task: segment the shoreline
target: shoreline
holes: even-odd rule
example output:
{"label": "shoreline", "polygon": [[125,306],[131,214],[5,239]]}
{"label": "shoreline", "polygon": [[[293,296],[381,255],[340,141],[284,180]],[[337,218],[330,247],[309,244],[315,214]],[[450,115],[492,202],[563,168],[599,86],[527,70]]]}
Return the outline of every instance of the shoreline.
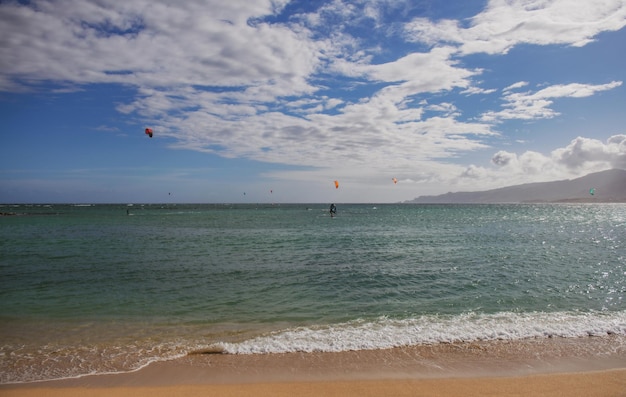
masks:
{"label": "shoreline", "polygon": [[4,396],[32,397],[43,394],[50,396],[98,396],[110,394],[112,389],[118,395],[155,397],[177,395],[275,396],[288,395],[312,396],[321,395],[341,396],[408,395],[433,396],[452,395],[477,396],[481,395],[604,396],[626,396],[626,352],[623,335],[605,338],[557,339],[485,342],[428,345],[369,351],[352,351],[337,353],[302,353],[239,355],[217,354],[195,354],[174,360],[154,363],[134,372],[85,376],[78,378],[15,384],[0,385],[0,393]]}

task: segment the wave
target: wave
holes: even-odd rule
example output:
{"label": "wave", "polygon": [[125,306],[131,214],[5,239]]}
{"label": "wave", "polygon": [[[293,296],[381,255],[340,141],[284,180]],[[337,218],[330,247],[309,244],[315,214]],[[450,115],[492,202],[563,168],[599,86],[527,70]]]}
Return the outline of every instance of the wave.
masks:
{"label": "wave", "polygon": [[194,354],[252,354],[334,352],[373,350],[450,343],[559,337],[570,338],[593,336],[626,335],[626,311],[606,311],[602,312],[541,312],[523,313],[505,312],[490,314],[470,312],[457,315],[427,315],[404,319],[381,317],[372,320],[360,319],[336,324],[297,326],[261,333],[249,328],[244,335],[220,330],[218,334],[241,339],[220,341],[219,336],[202,324],[192,328],[147,329],[143,339],[130,334],[123,338],[86,345],[82,339],[64,341],[62,345],[27,346],[20,343],[12,347],[5,344],[0,350],[0,384],[32,382],[57,379],[77,378],[89,375],[134,372],[154,362],[171,360]]}
{"label": "wave", "polygon": [[213,353],[219,352],[227,354],[256,354],[302,352],[334,352],[382,349],[429,344],[500,340],[517,340],[530,338],[604,336],[613,334],[626,335],[626,311],[618,312],[595,312],[519,313],[505,312],[493,314],[468,313],[454,316],[432,315],[406,319],[394,319],[382,317],[373,321],[357,320],[334,325],[299,327],[273,332],[238,342],[221,342],[213,344],[206,349]]}

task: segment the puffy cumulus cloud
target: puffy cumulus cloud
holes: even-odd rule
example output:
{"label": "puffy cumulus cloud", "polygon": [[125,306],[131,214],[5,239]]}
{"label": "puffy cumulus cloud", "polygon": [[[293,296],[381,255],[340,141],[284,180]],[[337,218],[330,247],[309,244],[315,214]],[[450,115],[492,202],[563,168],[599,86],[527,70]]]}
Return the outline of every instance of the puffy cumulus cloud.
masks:
{"label": "puffy cumulus cloud", "polygon": [[626,169],[626,135],[621,134],[610,137],[605,144],[599,140],[587,138],[579,137],[571,141],[569,145],[564,148],[558,149],[552,152],[552,157],[559,163],[565,165],[568,169],[590,168],[615,168]]}
{"label": "puffy cumulus cloud", "polygon": [[499,151],[492,157],[491,162],[497,166],[506,166],[517,160],[517,156],[513,153],[511,153],[504,151]]}
{"label": "puffy cumulus cloud", "polygon": [[481,116],[481,120],[488,122],[496,122],[508,119],[517,119],[526,120],[546,118],[551,118],[560,114],[550,107],[556,98],[578,98],[587,97],[599,92],[613,89],[622,85],[622,81],[614,81],[609,83],[597,85],[576,83],[550,86],[535,92],[512,92],[514,88],[519,88],[525,86],[526,82],[517,83],[505,88],[503,97],[504,105],[504,109],[500,111],[490,111],[485,113]]}
{"label": "puffy cumulus cloud", "polygon": [[513,174],[517,174],[534,177],[540,174],[545,174],[553,177],[561,172],[558,166],[554,163],[550,157],[535,151],[527,151],[518,156],[517,154],[505,151],[498,151],[491,159],[492,164]]}
{"label": "puffy cumulus cloud", "polygon": [[412,40],[434,45],[444,43],[456,45],[463,54],[484,53],[492,54],[505,53],[516,45],[523,43],[540,45],[555,44],[565,44],[575,46],[582,46],[592,41],[596,35],[604,31],[617,31],[626,25],[626,1],[622,0],[583,1],[571,0],[490,0],[485,10],[471,19],[469,26],[464,26],[461,22],[453,20],[432,21],[419,17],[406,26],[406,34]]}
{"label": "puffy cumulus cloud", "polygon": [[519,154],[506,151],[499,151],[493,155],[491,161],[497,168],[490,173],[491,177],[502,185],[503,178],[508,178],[508,185],[537,181],[547,181],[564,178],[577,177],[589,173],[613,168],[626,169],[626,135],[621,134],[612,136],[605,142],[595,139],[579,137],[573,140],[565,147],[556,149],[547,155],[534,151],[529,151]]}
{"label": "puffy cumulus cloud", "polygon": [[478,167],[474,165],[470,165],[462,172],[461,177],[462,178],[466,178],[479,180],[483,180],[488,177],[489,173],[490,172],[486,169],[482,167]]}

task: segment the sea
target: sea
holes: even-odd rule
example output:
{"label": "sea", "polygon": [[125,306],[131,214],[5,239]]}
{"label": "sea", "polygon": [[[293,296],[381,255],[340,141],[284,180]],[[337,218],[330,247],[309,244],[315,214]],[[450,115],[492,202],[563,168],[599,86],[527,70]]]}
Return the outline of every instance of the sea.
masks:
{"label": "sea", "polygon": [[195,352],[246,355],[298,352],[340,352],[479,341],[513,341],[548,338],[608,338],[626,335],[626,204],[525,204],[479,205],[357,204],[337,203],[336,217],[329,214],[329,204],[244,204],[0,205],[0,343],[0,384],[10,384],[135,371],[155,362],[173,360]]}

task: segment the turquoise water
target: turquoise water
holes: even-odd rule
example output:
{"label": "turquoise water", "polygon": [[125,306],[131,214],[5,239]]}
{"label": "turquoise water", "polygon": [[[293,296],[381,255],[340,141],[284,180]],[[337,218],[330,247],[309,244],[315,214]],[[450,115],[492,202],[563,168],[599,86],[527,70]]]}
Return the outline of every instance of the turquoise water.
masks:
{"label": "turquoise water", "polygon": [[0,206],[0,211],[17,214],[0,218],[0,383],[10,383],[133,370],[151,363],[206,349],[235,354],[302,351],[341,351],[459,341],[626,334],[626,204],[562,205],[339,205],[336,218],[329,217],[327,205],[294,205],[188,205]]}

